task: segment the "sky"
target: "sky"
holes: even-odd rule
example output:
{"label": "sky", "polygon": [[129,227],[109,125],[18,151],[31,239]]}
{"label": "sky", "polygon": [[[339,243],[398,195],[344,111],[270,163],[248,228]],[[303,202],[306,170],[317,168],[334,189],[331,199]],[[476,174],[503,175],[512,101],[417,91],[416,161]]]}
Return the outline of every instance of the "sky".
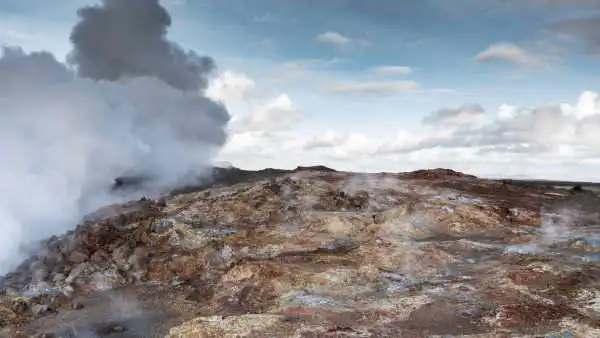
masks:
{"label": "sky", "polygon": [[[445,167],[485,177],[535,178],[600,181],[600,32],[600,0],[327,0],[162,0],[173,20],[167,37],[183,47],[214,58],[218,67],[205,94],[226,105],[232,117],[228,126],[228,141],[215,160],[246,169],[283,168],[320,164],[343,170],[378,172],[398,172],[426,168]],[[96,3],[90,0],[0,0],[0,44],[21,46],[27,51],[47,50],[63,62],[71,49],[69,35],[80,6]]]}

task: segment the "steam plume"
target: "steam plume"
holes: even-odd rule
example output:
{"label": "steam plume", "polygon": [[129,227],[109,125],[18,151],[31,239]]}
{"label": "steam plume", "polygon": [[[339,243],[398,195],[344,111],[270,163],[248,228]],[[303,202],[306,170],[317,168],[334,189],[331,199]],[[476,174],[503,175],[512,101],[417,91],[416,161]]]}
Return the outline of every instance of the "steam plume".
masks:
{"label": "steam plume", "polygon": [[71,34],[71,40],[75,48],[69,60],[76,65],[80,76],[100,80],[114,81],[126,76],[136,76],[145,75],[159,78],[175,88],[182,90],[195,90],[207,88],[206,75],[216,67],[213,59],[208,57],[200,57],[192,51],[186,51],[166,39],[166,32],[171,23],[171,19],[166,9],[159,4],[157,0],[103,0],[101,5],[85,7],[77,11],[81,20],[74,28]]}
{"label": "steam plume", "polygon": [[165,39],[170,18],[166,10],[155,0],[105,0],[99,5],[79,10],[80,21],[75,25],[71,37],[74,47],[70,60],[75,69],[59,62],[48,52],[25,53],[18,47],[4,48],[0,63],[0,192],[0,273],[5,272],[22,257],[19,251],[23,245],[72,228],[82,216],[106,204],[120,201],[124,198],[112,194],[107,188],[116,177],[128,173],[152,178],[145,194],[152,194],[181,183],[191,174],[197,174],[209,165],[213,155],[226,140],[225,127],[229,120],[229,114],[223,106],[205,97],[202,91],[206,86],[208,73],[214,68],[213,60],[184,50]]}

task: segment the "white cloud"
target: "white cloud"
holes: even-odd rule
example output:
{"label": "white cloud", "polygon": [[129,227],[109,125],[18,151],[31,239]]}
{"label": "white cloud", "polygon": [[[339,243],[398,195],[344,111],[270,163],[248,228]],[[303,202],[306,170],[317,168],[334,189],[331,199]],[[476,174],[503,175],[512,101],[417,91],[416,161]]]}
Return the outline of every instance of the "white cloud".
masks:
{"label": "white cloud", "polygon": [[413,81],[382,81],[380,82],[342,82],[329,85],[324,88],[325,91],[331,93],[339,93],[362,94],[371,95],[384,94],[397,94],[411,91],[418,88],[419,84]]}
{"label": "white cloud", "polygon": [[346,37],[339,33],[332,31],[328,31],[317,35],[316,40],[319,42],[332,44],[337,45],[344,45],[349,43],[350,39]]}
{"label": "white cloud", "polygon": [[[337,104],[351,98],[360,100],[356,94],[398,94],[418,87],[409,81],[353,81],[328,70],[327,66],[334,61],[314,59],[275,65],[233,67],[253,71],[251,79],[255,86],[254,91],[270,87],[270,94],[260,97],[231,93],[230,97],[243,97],[238,102],[247,105],[242,111],[231,111],[238,118],[232,122],[229,142],[219,158],[240,167],[256,169],[267,167],[293,168],[299,165],[323,164],[341,170],[400,171],[436,167],[447,167],[483,176],[528,177],[566,179],[590,179],[599,165],[594,163],[600,154],[595,145],[600,143],[600,109],[597,92],[586,91],[569,103],[544,105],[531,107],[514,105],[509,101],[499,106],[484,106],[488,112],[459,105],[474,101],[474,93],[462,98],[457,95],[440,95],[435,93],[458,93],[457,89],[429,89],[425,91],[430,97],[456,104],[454,100],[466,100],[446,110],[455,114],[440,114],[440,109],[431,115],[437,118],[433,129],[426,124],[409,127],[401,120],[379,121],[369,120],[365,125],[349,124],[339,113],[347,107]],[[284,71],[303,75],[303,85],[281,81]],[[308,88],[351,94],[342,96],[311,92]],[[416,114],[424,110],[400,105],[397,110],[409,109]],[[388,126],[396,123],[401,128],[409,128],[393,133]],[[325,129],[318,133],[316,123],[325,124]],[[485,94],[502,94],[491,88]],[[313,121],[306,111],[319,115]],[[240,85],[238,90],[242,91],[250,86]],[[277,74],[280,81],[270,81]],[[426,117],[415,115],[416,121]]]}
{"label": "white cloud", "polygon": [[346,139],[346,136],[335,131],[330,130],[322,134],[316,135],[304,145],[304,149],[309,150],[320,148],[328,148],[338,146],[344,143]]}
{"label": "white cloud", "polygon": [[506,104],[502,104],[499,109],[497,114],[497,118],[502,121],[504,121],[509,120],[514,118],[518,112],[516,107],[511,105]]}
{"label": "white cloud", "polygon": [[310,150],[320,149],[325,151],[325,155],[332,158],[340,160],[345,160],[352,159],[358,156],[368,156],[374,153],[380,146],[379,142],[372,140],[362,133],[353,133],[345,134],[330,130],[324,133],[315,136],[303,145],[303,149]]}
{"label": "white cloud", "polygon": [[378,142],[371,139],[365,135],[361,133],[352,133],[345,138],[344,142],[332,148],[331,156],[341,159],[351,159],[357,156],[367,156],[373,154],[380,145]]}
{"label": "white cloud", "polygon": [[230,121],[229,128],[232,133],[237,134],[248,132],[270,132],[286,128],[299,117],[299,111],[288,94],[283,92],[276,95],[271,95],[268,89],[260,86],[246,74],[238,72],[227,70],[209,82],[209,86],[206,90],[207,97],[223,102],[228,108],[233,117]]}
{"label": "white cloud", "polygon": [[490,63],[495,62],[504,62],[513,63],[526,68],[547,69],[551,69],[555,63],[556,58],[548,55],[529,50],[512,43],[497,43],[489,46],[475,56],[475,59],[480,62],[486,62]]}
{"label": "white cloud", "polygon": [[409,149],[413,147],[419,143],[423,139],[423,135],[419,135],[414,133],[407,130],[400,130],[396,135],[396,137],[383,143],[376,149],[375,154],[381,154],[385,155],[387,154],[402,153],[404,149]]}
{"label": "white cloud", "polygon": [[476,55],[476,60],[484,62],[489,61],[506,61],[524,64],[535,62],[537,59],[527,52],[522,48],[514,44],[504,43],[495,44],[488,47],[483,51]]}
{"label": "white cloud", "polygon": [[471,125],[480,121],[485,111],[482,105],[474,104],[472,105],[467,105],[457,108],[443,108],[436,111],[425,117],[423,122],[429,125],[458,126]]}
{"label": "white cloud", "polygon": [[[431,167],[448,167],[484,176],[503,177],[513,177],[517,176],[562,179],[593,179],[585,171],[586,166],[595,165],[600,154],[596,146],[600,141],[600,94],[585,90],[574,104],[556,104],[530,108],[519,108],[506,104],[500,106],[496,116],[490,118],[488,122],[459,129],[452,128],[439,130],[402,130],[390,138],[356,132],[347,133],[331,130],[306,138],[293,153],[302,154],[302,158],[320,159],[322,164],[354,170],[366,170],[379,171],[389,169],[399,171]],[[444,118],[460,116],[470,109],[464,119],[475,116],[480,119],[484,109],[475,105],[467,106],[451,111],[457,114],[432,114]],[[453,123],[438,125],[452,127],[457,126]],[[293,159],[297,164],[303,160]]]}
{"label": "white cloud", "polygon": [[222,101],[228,108],[233,117],[229,123],[228,130],[229,134],[227,142],[221,151],[216,161],[229,162],[247,167],[256,168],[255,165],[269,166],[269,161],[273,160],[278,151],[288,143],[288,130],[300,117],[300,113],[287,93],[281,92],[276,95],[269,94],[271,90],[260,85],[247,75],[243,73],[228,70],[222,73],[210,82],[206,92],[210,97]]}
{"label": "white cloud", "polygon": [[315,41],[322,43],[330,44],[335,45],[340,47],[353,46],[360,46],[365,47],[371,45],[371,42],[365,39],[357,38],[350,38],[341,34],[337,32],[331,31],[327,31],[316,36]]}
{"label": "white cloud", "polygon": [[600,115],[600,96],[598,93],[590,91],[584,91],[579,98],[576,106],[572,107],[568,105],[562,106],[565,113],[574,117],[579,120],[589,117],[596,116]]}
{"label": "white cloud", "polygon": [[255,108],[252,113],[233,122],[233,130],[238,133],[242,132],[257,131],[271,131],[288,127],[295,119],[299,117],[298,112],[289,96],[283,93],[275,98]]}
{"label": "white cloud", "polygon": [[251,132],[237,133],[232,134],[226,145],[222,150],[222,154],[227,155],[236,155],[251,152],[253,156],[261,156],[261,157],[270,155],[270,151],[272,151],[273,147],[265,147],[264,143],[269,140],[271,135],[263,131],[249,131]]}
{"label": "white cloud", "polygon": [[235,166],[248,169],[279,168],[293,168],[299,165],[310,165],[311,154],[302,150],[301,144],[299,144],[297,135],[289,131],[276,130],[274,131],[246,131],[231,134],[228,142],[219,154],[217,161],[232,163]]}
{"label": "white cloud", "polygon": [[369,69],[369,73],[379,76],[403,75],[411,74],[413,71],[412,67],[403,66],[378,66],[380,67],[376,67]]}
{"label": "white cloud", "polygon": [[256,89],[256,83],[246,75],[242,73],[238,73],[230,71],[225,71],[211,81],[206,91],[207,96],[214,100],[220,101],[226,104],[231,104],[248,99]]}
{"label": "white cloud", "polygon": [[[597,156],[596,144],[600,141],[600,103],[598,94],[587,90],[581,94],[576,104],[558,104],[542,106],[531,109],[520,109],[507,105],[502,105],[496,120],[478,127],[464,130],[454,130],[441,137],[429,137],[422,140],[417,144],[400,150],[405,153],[436,148],[452,149],[463,148],[477,149],[481,153],[502,153],[506,156],[528,155],[528,160],[549,161],[553,163],[573,160],[573,156],[579,159]],[[571,156],[567,158],[564,153],[565,145],[573,148],[577,152],[571,152]]]}
{"label": "white cloud", "polygon": [[408,154],[419,151],[420,145],[431,142],[431,140],[441,140],[448,136],[452,131],[439,131],[428,133],[418,133],[406,130],[401,130],[396,135],[396,137],[381,144],[379,148],[375,150],[375,154]]}

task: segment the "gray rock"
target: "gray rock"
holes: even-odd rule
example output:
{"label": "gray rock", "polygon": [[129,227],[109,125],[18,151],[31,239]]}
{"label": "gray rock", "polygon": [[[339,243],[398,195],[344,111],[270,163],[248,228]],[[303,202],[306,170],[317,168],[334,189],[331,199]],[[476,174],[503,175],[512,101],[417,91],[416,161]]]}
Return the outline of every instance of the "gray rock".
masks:
{"label": "gray rock", "polygon": [[68,277],[66,278],[65,282],[69,283],[69,284],[74,282],[81,274],[85,272],[89,272],[90,268],[91,268],[89,264],[87,263],[81,263],[73,268],[70,273]]}
{"label": "gray rock", "polygon": [[49,312],[49,306],[47,305],[39,304],[35,304],[31,306],[31,312],[36,316],[42,316]]}
{"label": "gray rock", "polygon": [[131,252],[131,249],[126,245],[122,245],[118,247],[112,252],[112,259],[120,266],[127,264],[127,259],[128,259]]}
{"label": "gray rock", "polygon": [[99,249],[101,250],[97,250],[92,254],[90,258],[91,262],[96,263],[101,263],[106,261],[109,256],[109,254],[105,252],[106,251]]}
{"label": "gray rock", "polygon": [[71,308],[77,310],[79,310],[83,308],[84,306],[81,301],[77,300],[74,300],[71,304]]}
{"label": "gray rock", "polygon": [[84,262],[88,259],[89,255],[85,253],[78,251],[74,251],[69,254],[68,259],[69,262],[77,264],[80,263]]}
{"label": "gray rock", "polygon": [[59,283],[65,281],[66,277],[64,274],[60,273],[55,273],[52,278],[52,281],[55,283]]}

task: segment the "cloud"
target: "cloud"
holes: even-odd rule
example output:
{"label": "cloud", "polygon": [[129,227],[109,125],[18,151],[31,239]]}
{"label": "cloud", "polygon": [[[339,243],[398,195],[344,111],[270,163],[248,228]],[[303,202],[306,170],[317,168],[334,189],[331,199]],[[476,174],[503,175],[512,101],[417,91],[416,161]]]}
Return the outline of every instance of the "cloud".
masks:
{"label": "cloud", "polygon": [[[295,138],[290,136],[295,124],[303,118],[301,111],[294,103],[290,95],[281,91],[281,85],[276,83],[274,88],[269,87],[273,84],[268,81],[256,81],[245,74],[231,70],[225,70],[217,77],[211,80],[206,92],[209,97],[220,100],[226,104],[233,117],[228,126],[228,140],[219,153],[217,160],[228,162],[248,168],[254,168],[278,166],[271,161],[283,158],[275,156]],[[286,156],[294,156],[287,151]],[[268,64],[269,68],[273,68],[273,64]],[[266,74],[259,70],[258,74]]]}
{"label": "cloud", "polygon": [[[241,155],[247,157],[250,153],[259,157],[265,157],[273,151],[267,150],[263,145],[268,144],[282,133],[292,126],[301,116],[299,111],[288,94],[281,93],[267,100],[264,100],[265,88],[260,87],[250,78],[245,74],[227,70],[211,82],[206,92],[209,97],[225,102],[232,113],[233,117],[228,126],[229,134],[229,139],[220,153],[221,159],[229,161]],[[271,147],[278,147],[277,143],[273,143]]]}
{"label": "cloud", "polygon": [[438,110],[427,116],[423,120],[424,124],[436,126],[438,125],[449,126],[461,126],[474,124],[482,118],[485,112],[484,108],[478,104],[474,104],[472,105],[467,105],[457,108],[443,108]]}
{"label": "cloud", "polygon": [[581,18],[557,22],[552,27],[555,32],[564,35],[568,36],[584,44],[587,52],[596,55],[600,55],[600,17],[591,17],[587,18]]}
{"label": "cloud", "polygon": [[570,146],[573,150],[572,155],[582,159],[595,153],[596,144],[600,141],[600,97],[596,92],[585,91],[580,96],[576,104],[557,104],[541,106],[531,109],[523,109],[517,110],[514,106],[502,105],[497,119],[476,128],[454,130],[442,135],[426,137],[417,143],[395,150],[405,153],[436,148],[470,148],[485,152],[497,152],[502,150],[505,155],[512,153],[521,154],[528,149],[539,158],[544,158],[558,161],[571,160],[558,151]]}
{"label": "cloud", "polygon": [[336,45],[340,47],[351,46],[349,45],[356,46],[369,46],[372,44],[368,40],[357,38],[350,38],[343,35],[337,32],[331,31],[327,31],[316,36],[315,39],[317,42]]}
{"label": "cloud", "polygon": [[298,112],[291,99],[287,94],[283,93],[277,97],[254,109],[251,114],[247,115],[236,121],[233,121],[233,127],[234,132],[239,133],[253,131],[270,131],[287,127],[297,118],[299,117]]}
{"label": "cloud", "polygon": [[[574,104],[550,104],[532,108],[519,108],[506,104],[501,105],[496,115],[484,120],[482,107],[474,104],[454,109],[440,109],[426,118],[435,125],[469,127],[428,130],[401,130],[391,139],[380,139],[374,136],[357,133],[343,133],[333,130],[310,137],[302,145],[303,151],[322,155],[331,161],[341,161],[352,158],[353,163],[363,158],[371,164],[374,171],[388,165],[396,171],[412,166],[419,167],[443,166],[485,175],[504,177],[520,174],[529,177],[561,178],[559,174],[573,174],[562,179],[590,179],[580,170],[565,169],[592,162],[600,156],[597,145],[600,140],[600,94],[590,91],[584,91]],[[470,118],[475,118],[478,123],[470,123]]]}
{"label": "cloud", "polygon": [[413,81],[383,81],[381,82],[342,82],[329,85],[324,88],[325,91],[330,93],[353,94],[376,95],[385,95],[409,92],[418,88],[419,84]]}
{"label": "cloud", "polygon": [[346,136],[334,131],[328,131],[322,134],[316,135],[310,140],[304,144],[303,148],[307,150],[322,148],[329,148],[341,145],[347,140]]}
{"label": "cloud", "polygon": [[346,136],[334,131],[330,130],[322,134],[316,135],[310,140],[303,145],[304,149],[311,150],[309,149],[328,148],[337,146],[341,144],[346,140]]}
{"label": "cloud", "polygon": [[515,44],[505,43],[501,43],[499,44],[495,44],[488,47],[483,51],[476,55],[476,60],[483,62],[506,61],[521,64],[526,64],[531,63],[536,61],[536,58],[531,55],[523,49]]}
{"label": "cloud", "polygon": [[[261,127],[235,131],[223,152],[223,159],[246,168],[275,167],[292,168],[301,164],[322,164],[344,170],[400,171],[431,167],[448,167],[484,176],[507,177],[522,175],[529,177],[585,179],[591,176],[583,171],[588,162],[600,156],[600,151],[595,149],[600,139],[600,110],[597,93],[586,91],[569,103],[541,105],[537,107],[520,107],[506,103],[495,108],[486,106],[486,114],[476,103],[436,110],[427,117],[434,124],[424,124],[413,129],[398,131],[395,135],[386,129],[365,133],[358,127],[353,130],[345,129],[354,127],[331,121],[331,126],[322,132],[313,134],[303,129],[303,125],[289,122],[275,125],[288,127]],[[253,108],[252,112],[267,105],[266,101]]]}
{"label": "cloud", "polygon": [[376,67],[369,69],[369,73],[379,76],[405,75],[410,74],[414,71],[411,67],[401,66],[378,66],[380,67]]}
{"label": "cloud", "polygon": [[231,133],[230,138],[227,143],[222,149],[217,159],[221,161],[229,162],[235,165],[243,168],[262,169],[269,167],[274,168],[293,168],[299,165],[306,164],[311,157],[309,153],[302,151],[299,142],[298,136],[294,131],[285,129],[274,129],[270,130],[253,130]]}
{"label": "cloud", "polygon": [[348,44],[351,40],[348,38],[344,36],[339,33],[332,31],[328,31],[317,35],[316,40],[319,42],[332,44],[337,45],[344,45]]}
{"label": "cloud", "polygon": [[272,138],[272,135],[264,131],[250,131],[248,132],[238,133],[232,134],[230,139],[222,150],[221,155],[237,157],[242,154],[246,154],[250,153],[254,156],[262,157],[269,156],[273,148],[265,146],[268,141]]}
{"label": "cloud", "polygon": [[333,131],[328,131],[322,134],[317,135],[303,145],[303,149],[307,150],[322,149],[327,150],[326,155],[333,159],[346,160],[354,158],[358,156],[366,156],[373,154],[380,144],[370,139],[365,135],[361,133],[354,133],[344,134]]}
{"label": "cloud", "polygon": [[379,147],[379,143],[370,139],[370,138],[365,135],[361,133],[352,133],[348,135],[344,142],[332,148],[331,156],[342,159],[350,159],[354,158],[358,156],[367,156],[371,154]]}
{"label": "cloud", "polygon": [[512,63],[525,68],[548,69],[552,67],[554,59],[548,55],[545,55],[531,51],[512,43],[497,43],[489,46],[484,50],[475,56],[476,61],[488,63],[495,63],[499,62]]}
{"label": "cloud", "polygon": [[518,112],[518,111],[517,107],[510,105],[506,104],[502,104],[499,109],[497,115],[497,119],[502,121],[503,120],[509,120],[514,118]]}
{"label": "cloud", "polygon": [[343,170],[400,171],[432,167],[447,167],[480,175],[498,177],[517,177],[567,179],[590,179],[591,174],[585,174],[584,168],[593,169],[588,165],[600,156],[596,146],[600,140],[600,97],[596,92],[586,91],[581,94],[575,103],[553,104],[530,108],[521,108],[506,104],[501,105],[495,114],[484,119],[480,108],[473,104],[454,109],[456,115],[435,113],[430,116],[457,117],[459,110],[470,111],[464,118],[475,117],[478,123],[454,122],[444,125],[452,128],[420,128],[400,131],[388,137],[386,133],[372,134],[334,129],[312,135],[296,128],[247,131],[235,134],[225,150],[226,159],[238,165],[250,168],[273,166],[292,168],[300,164],[324,164]]}
{"label": "cloud", "polygon": [[256,83],[245,74],[231,71],[225,71],[220,74],[210,82],[208,87],[205,92],[207,96],[214,100],[223,102],[227,105],[233,104],[242,101],[246,100],[256,94]]}

